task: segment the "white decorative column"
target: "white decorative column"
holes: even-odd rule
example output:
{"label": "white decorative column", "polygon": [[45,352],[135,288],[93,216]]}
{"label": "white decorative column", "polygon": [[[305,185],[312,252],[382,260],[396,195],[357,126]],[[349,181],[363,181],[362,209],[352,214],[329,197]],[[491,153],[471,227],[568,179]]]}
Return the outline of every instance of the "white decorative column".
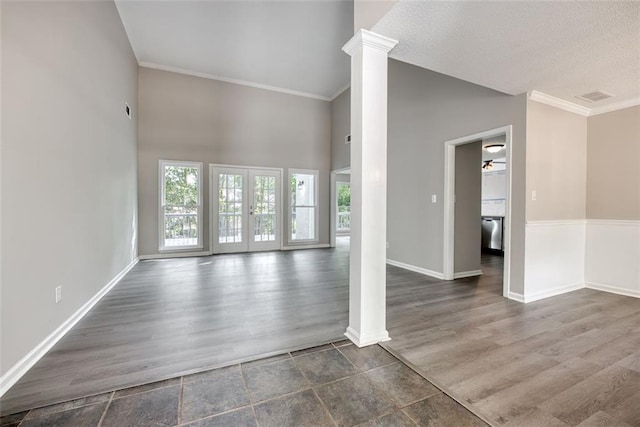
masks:
{"label": "white decorative column", "polygon": [[354,36],[342,49],[351,56],[351,212],[350,249],[349,325],[345,335],[359,347],[390,340],[386,327],[386,210],[387,166],[387,80],[388,52],[397,44],[395,40],[361,29]]}

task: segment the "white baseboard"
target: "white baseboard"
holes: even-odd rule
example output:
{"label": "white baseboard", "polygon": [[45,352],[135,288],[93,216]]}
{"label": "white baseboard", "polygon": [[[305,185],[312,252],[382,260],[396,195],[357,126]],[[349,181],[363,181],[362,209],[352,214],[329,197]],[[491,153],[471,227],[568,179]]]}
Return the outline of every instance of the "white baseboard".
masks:
{"label": "white baseboard", "polygon": [[136,258],[119,273],[105,286],[54,331],[28,353],[6,372],[0,379],[0,398],[30,369],[80,320],[84,317],[89,310],[120,281],[138,262],[140,258]]}
{"label": "white baseboard", "polygon": [[612,293],[631,297],[640,298],[640,291],[636,291],[631,289],[627,289],[614,286],[596,283],[586,283],[585,287],[590,289]]}
{"label": "white baseboard", "polygon": [[388,331],[384,330],[376,334],[371,334],[364,336],[359,333],[351,327],[348,327],[344,335],[355,344],[359,348],[379,343],[388,341],[392,338],[389,337]]}
{"label": "white baseboard", "polygon": [[443,273],[438,272],[419,267],[401,262],[389,259],[387,259],[386,262],[387,264],[415,272],[432,277],[437,279],[444,280],[444,276]]}
{"label": "white baseboard", "polygon": [[454,279],[458,279],[470,277],[479,276],[483,274],[481,270],[470,270],[472,271],[467,271],[454,273]]}
{"label": "white baseboard", "polygon": [[284,246],[280,249],[285,251],[289,250],[310,249],[318,249],[331,248],[330,244],[318,244],[304,245],[300,244],[302,245],[296,245]]}
{"label": "white baseboard", "polygon": [[164,259],[175,258],[198,257],[209,256],[213,253],[206,251],[199,251],[197,252],[172,252],[155,254],[145,255],[140,255],[139,258],[141,260]]}
{"label": "white baseboard", "polygon": [[509,292],[508,294],[508,298],[515,301],[522,303],[525,303],[525,299],[523,295],[519,293],[513,292]]}
{"label": "white baseboard", "polygon": [[582,283],[576,283],[563,286],[556,287],[551,289],[547,289],[543,291],[534,293],[525,293],[523,298],[523,302],[528,303],[559,295],[581,289],[582,289],[586,286]]}

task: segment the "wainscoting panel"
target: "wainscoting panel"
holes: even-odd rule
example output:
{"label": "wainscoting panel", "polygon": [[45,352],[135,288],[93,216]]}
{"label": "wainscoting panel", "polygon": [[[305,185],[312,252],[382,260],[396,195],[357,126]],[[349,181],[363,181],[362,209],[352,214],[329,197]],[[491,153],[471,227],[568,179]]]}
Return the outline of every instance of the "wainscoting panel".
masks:
{"label": "wainscoting panel", "polygon": [[586,252],[585,275],[586,287],[599,290],[635,297],[640,297],[640,221],[594,220],[588,220],[586,230]]}
{"label": "wainscoting panel", "polygon": [[566,221],[527,221],[526,230],[524,302],[530,302],[583,288],[585,281],[585,238],[586,220],[568,220]]}

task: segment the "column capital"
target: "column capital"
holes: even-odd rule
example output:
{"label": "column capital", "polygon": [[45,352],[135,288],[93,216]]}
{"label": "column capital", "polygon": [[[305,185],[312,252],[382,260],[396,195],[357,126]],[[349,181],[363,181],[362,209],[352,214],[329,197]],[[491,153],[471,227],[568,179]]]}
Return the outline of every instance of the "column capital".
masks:
{"label": "column capital", "polygon": [[363,29],[359,29],[354,35],[343,47],[342,50],[351,56],[352,56],[364,47],[370,47],[387,53],[395,47],[398,43],[398,41],[376,33]]}

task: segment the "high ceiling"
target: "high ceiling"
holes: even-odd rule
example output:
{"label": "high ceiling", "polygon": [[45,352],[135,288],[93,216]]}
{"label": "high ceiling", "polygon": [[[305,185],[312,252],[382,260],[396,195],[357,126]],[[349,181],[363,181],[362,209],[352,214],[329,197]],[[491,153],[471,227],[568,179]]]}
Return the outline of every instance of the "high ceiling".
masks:
{"label": "high ceiling", "polygon": [[350,66],[349,57],[340,50],[353,34],[353,1],[330,1],[326,0],[304,1],[144,1],[116,0],[116,4],[136,57],[141,65],[216,77],[220,79],[283,89],[325,99],[329,99],[345,88],[349,81]]}
{"label": "high ceiling", "polygon": [[[398,2],[374,27],[373,31],[401,41],[391,53],[391,57],[513,95],[536,90],[588,108],[630,104],[640,99],[640,1],[619,2],[529,1],[495,2],[480,1],[403,1]],[[616,96],[590,104],[575,97],[596,90],[608,92]]]}
{"label": "high ceiling", "polygon": [[[400,41],[391,54],[393,58],[510,94],[537,91],[593,110],[627,106],[640,101],[640,1],[588,1],[461,1],[401,0],[373,27],[374,31]],[[283,90],[323,99],[330,99],[341,92],[349,83],[349,57],[340,50],[353,34],[353,0],[306,0],[284,1],[258,0],[211,0],[199,1],[177,0],[115,0],[135,53],[141,65]],[[612,98],[590,103],[575,97],[598,90],[614,94]]]}

